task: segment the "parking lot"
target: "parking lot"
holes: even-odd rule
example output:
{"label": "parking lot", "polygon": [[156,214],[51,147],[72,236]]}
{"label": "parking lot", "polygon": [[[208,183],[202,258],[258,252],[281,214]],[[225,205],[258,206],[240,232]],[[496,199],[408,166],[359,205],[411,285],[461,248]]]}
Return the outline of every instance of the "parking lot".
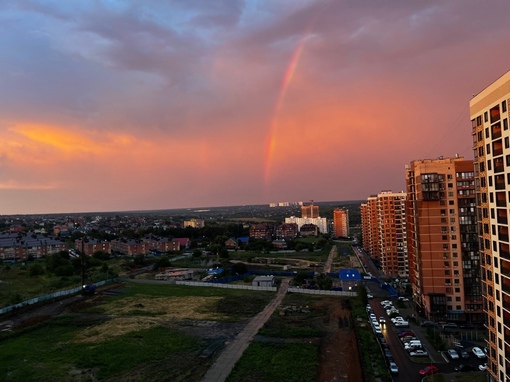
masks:
{"label": "parking lot", "polygon": [[[387,361],[388,367],[398,368],[398,372],[392,374],[393,381],[405,381],[416,380],[424,376],[419,372],[426,373],[430,370],[445,374],[447,381],[455,381],[457,376],[468,372],[474,375],[485,375],[485,371],[480,371],[479,366],[485,364],[486,360],[483,353],[484,343],[476,334],[472,335],[472,330],[466,329],[443,328],[436,324],[432,329],[434,335],[443,336],[450,344],[449,348],[454,349],[455,353],[451,351],[437,352],[427,339],[427,329],[409,320],[404,326],[398,326],[398,321],[402,322],[407,317],[411,315],[413,311],[408,302],[404,304],[405,308],[399,309],[400,319],[392,321],[387,312],[391,306],[396,307],[396,300],[388,297],[380,297],[377,284],[372,285],[368,284],[368,288],[374,296],[370,301],[370,310],[366,311],[374,330],[374,334],[378,337],[381,350]],[[473,353],[473,347],[479,347],[482,353],[480,358]],[[390,300],[393,305],[381,305],[381,301]],[[469,341],[470,337],[476,341]]]}

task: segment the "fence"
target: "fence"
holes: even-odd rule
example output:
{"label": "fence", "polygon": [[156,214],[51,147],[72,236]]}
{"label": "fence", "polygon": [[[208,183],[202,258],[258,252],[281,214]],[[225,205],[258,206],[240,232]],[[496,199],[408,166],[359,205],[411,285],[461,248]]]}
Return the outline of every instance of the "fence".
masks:
{"label": "fence", "polygon": [[354,297],[357,296],[357,293],[352,291],[343,291],[323,290],[305,289],[292,287],[288,287],[288,292],[297,293],[308,294],[319,295],[340,296]]}
{"label": "fence", "polygon": [[[76,294],[82,291],[82,287],[76,287],[76,288],[55,292],[48,294],[36,297],[22,302],[12,305],[0,309],[0,315],[7,313],[15,309],[21,308],[28,305],[32,305],[38,303],[65,296]],[[111,279],[109,280],[104,280],[93,284],[97,286],[100,286],[116,281],[116,279]]]}
{"label": "fence", "polygon": [[229,284],[219,283],[202,282],[186,281],[176,281],[176,285],[186,285],[191,286],[210,287],[220,288],[233,289],[255,290],[260,291],[275,291],[278,289],[275,287],[259,287],[248,285]]}

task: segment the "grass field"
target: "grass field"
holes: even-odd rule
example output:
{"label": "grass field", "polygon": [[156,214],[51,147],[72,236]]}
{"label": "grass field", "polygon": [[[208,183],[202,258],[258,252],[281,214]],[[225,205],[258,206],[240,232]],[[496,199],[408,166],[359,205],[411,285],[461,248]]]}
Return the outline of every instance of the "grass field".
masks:
{"label": "grass field", "polygon": [[[197,332],[191,322],[221,322],[222,328],[228,328],[232,322],[241,322],[254,316],[274,297],[274,293],[164,285],[147,285],[128,283],[119,295],[110,297],[97,296],[84,302],[81,308],[31,327],[10,333],[5,332],[0,335],[0,353],[2,357],[0,364],[0,381],[97,381],[144,381],[149,380],[198,381],[209,367],[212,359],[197,358],[212,343],[200,335],[208,330],[198,327]],[[182,326],[183,319],[187,324]]]}
{"label": "grass field", "polygon": [[287,344],[261,343],[255,342],[250,345],[227,379],[227,382],[270,382],[275,381],[298,382],[310,382],[315,381],[318,361],[318,351],[317,346],[305,344]]}

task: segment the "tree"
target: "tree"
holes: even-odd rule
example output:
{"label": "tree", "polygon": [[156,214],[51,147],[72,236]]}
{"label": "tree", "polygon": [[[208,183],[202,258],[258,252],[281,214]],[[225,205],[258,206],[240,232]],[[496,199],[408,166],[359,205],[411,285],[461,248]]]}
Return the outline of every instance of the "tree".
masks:
{"label": "tree", "polygon": [[30,266],[29,267],[29,274],[31,277],[38,276],[44,274],[45,271],[43,266],[39,263],[35,263]]}
{"label": "tree", "polygon": [[331,290],[332,285],[333,283],[332,279],[325,274],[323,273],[322,273],[317,276],[317,284],[318,284],[320,289],[323,290]]}
{"label": "tree", "polygon": [[96,251],[95,253],[94,251],[93,257],[100,260],[106,261],[110,259],[110,254],[106,252],[102,251]]}
{"label": "tree", "polygon": [[231,268],[232,274],[237,274],[242,275],[248,273],[248,269],[245,263],[234,263]]}
{"label": "tree", "polygon": [[171,262],[168,256],[163,256],[157,260],[154,265],[154,269],[157,270],[161,268],[166,268],[171,266]]}
{"label": "tree", "polygon": [[225,248],[220,248],[219,251],[219,257],[223,259],[228,259],[230,256],[228,250]]}
{"label": "tree", "polygon": [[194,258],[198,258],[202,256],[202,250],[196,249],[195,249],[192,254]]}

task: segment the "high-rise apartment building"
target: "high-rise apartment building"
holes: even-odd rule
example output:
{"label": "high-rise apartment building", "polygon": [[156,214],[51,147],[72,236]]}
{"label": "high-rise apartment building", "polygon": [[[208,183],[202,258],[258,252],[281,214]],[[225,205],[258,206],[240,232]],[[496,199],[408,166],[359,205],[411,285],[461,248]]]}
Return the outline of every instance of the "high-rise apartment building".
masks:
{"label": "high-rise apartment building", "polygon": [[405,205],[406,198],[406,194],[402,192],[398,193],[394,193],[390,191],[384,191],[376,196],[372,196],[367,199],[367,203],[363,203],[361,207],[362,229],[363,245],[366,251],[374,258],[380,261],[381,269],[386,276],[407,278],[409,267],[407,253],[407,235]]}
{"label": "high-rise apartment building", "polygon": [[349,237],[349,211],[345,209],[335,208],[333,212],[334,232],[334,237]]}
{"label": "high-rise apartment building", "polygon": [[313,204],[313,203],[310,205],[301,207],[301,212],[302,218],[319,218],[319,206]]}
{"label": "high-rise apartment building", "polygon": [[380,260],[378,241],[378,237],[377,196],[373,195],[367,198],[367,202],[362,204],[360,208],[362,225],[362,244],[367,253],[374,259],[378,261]]}
{"label": "high-rise apartment building", "polygon": [[433,160],[415,160],[406,167],[406,177],[408,204],[407,209],[409,255],[414,298],[418,312],[435,321],[451,321],[459,323],[482,323],[483,319],[480,272],[480,265],[476,227],[476,209],[474,167],[473,161],[459,157],[453,158],[440,158]]}
{"label": "high-rise apartment building", "polygon": [[470,100],[470,108],[475,166],[477,215],[478,215],[478,237],[482,284],[483,304],[486,320],[489,362],[487,368],[490,381],[508,381],[510,377],[510,252],[509,229],[510,173],[510,139],[508,106],[510,101],[510,72],[509,71]]}

